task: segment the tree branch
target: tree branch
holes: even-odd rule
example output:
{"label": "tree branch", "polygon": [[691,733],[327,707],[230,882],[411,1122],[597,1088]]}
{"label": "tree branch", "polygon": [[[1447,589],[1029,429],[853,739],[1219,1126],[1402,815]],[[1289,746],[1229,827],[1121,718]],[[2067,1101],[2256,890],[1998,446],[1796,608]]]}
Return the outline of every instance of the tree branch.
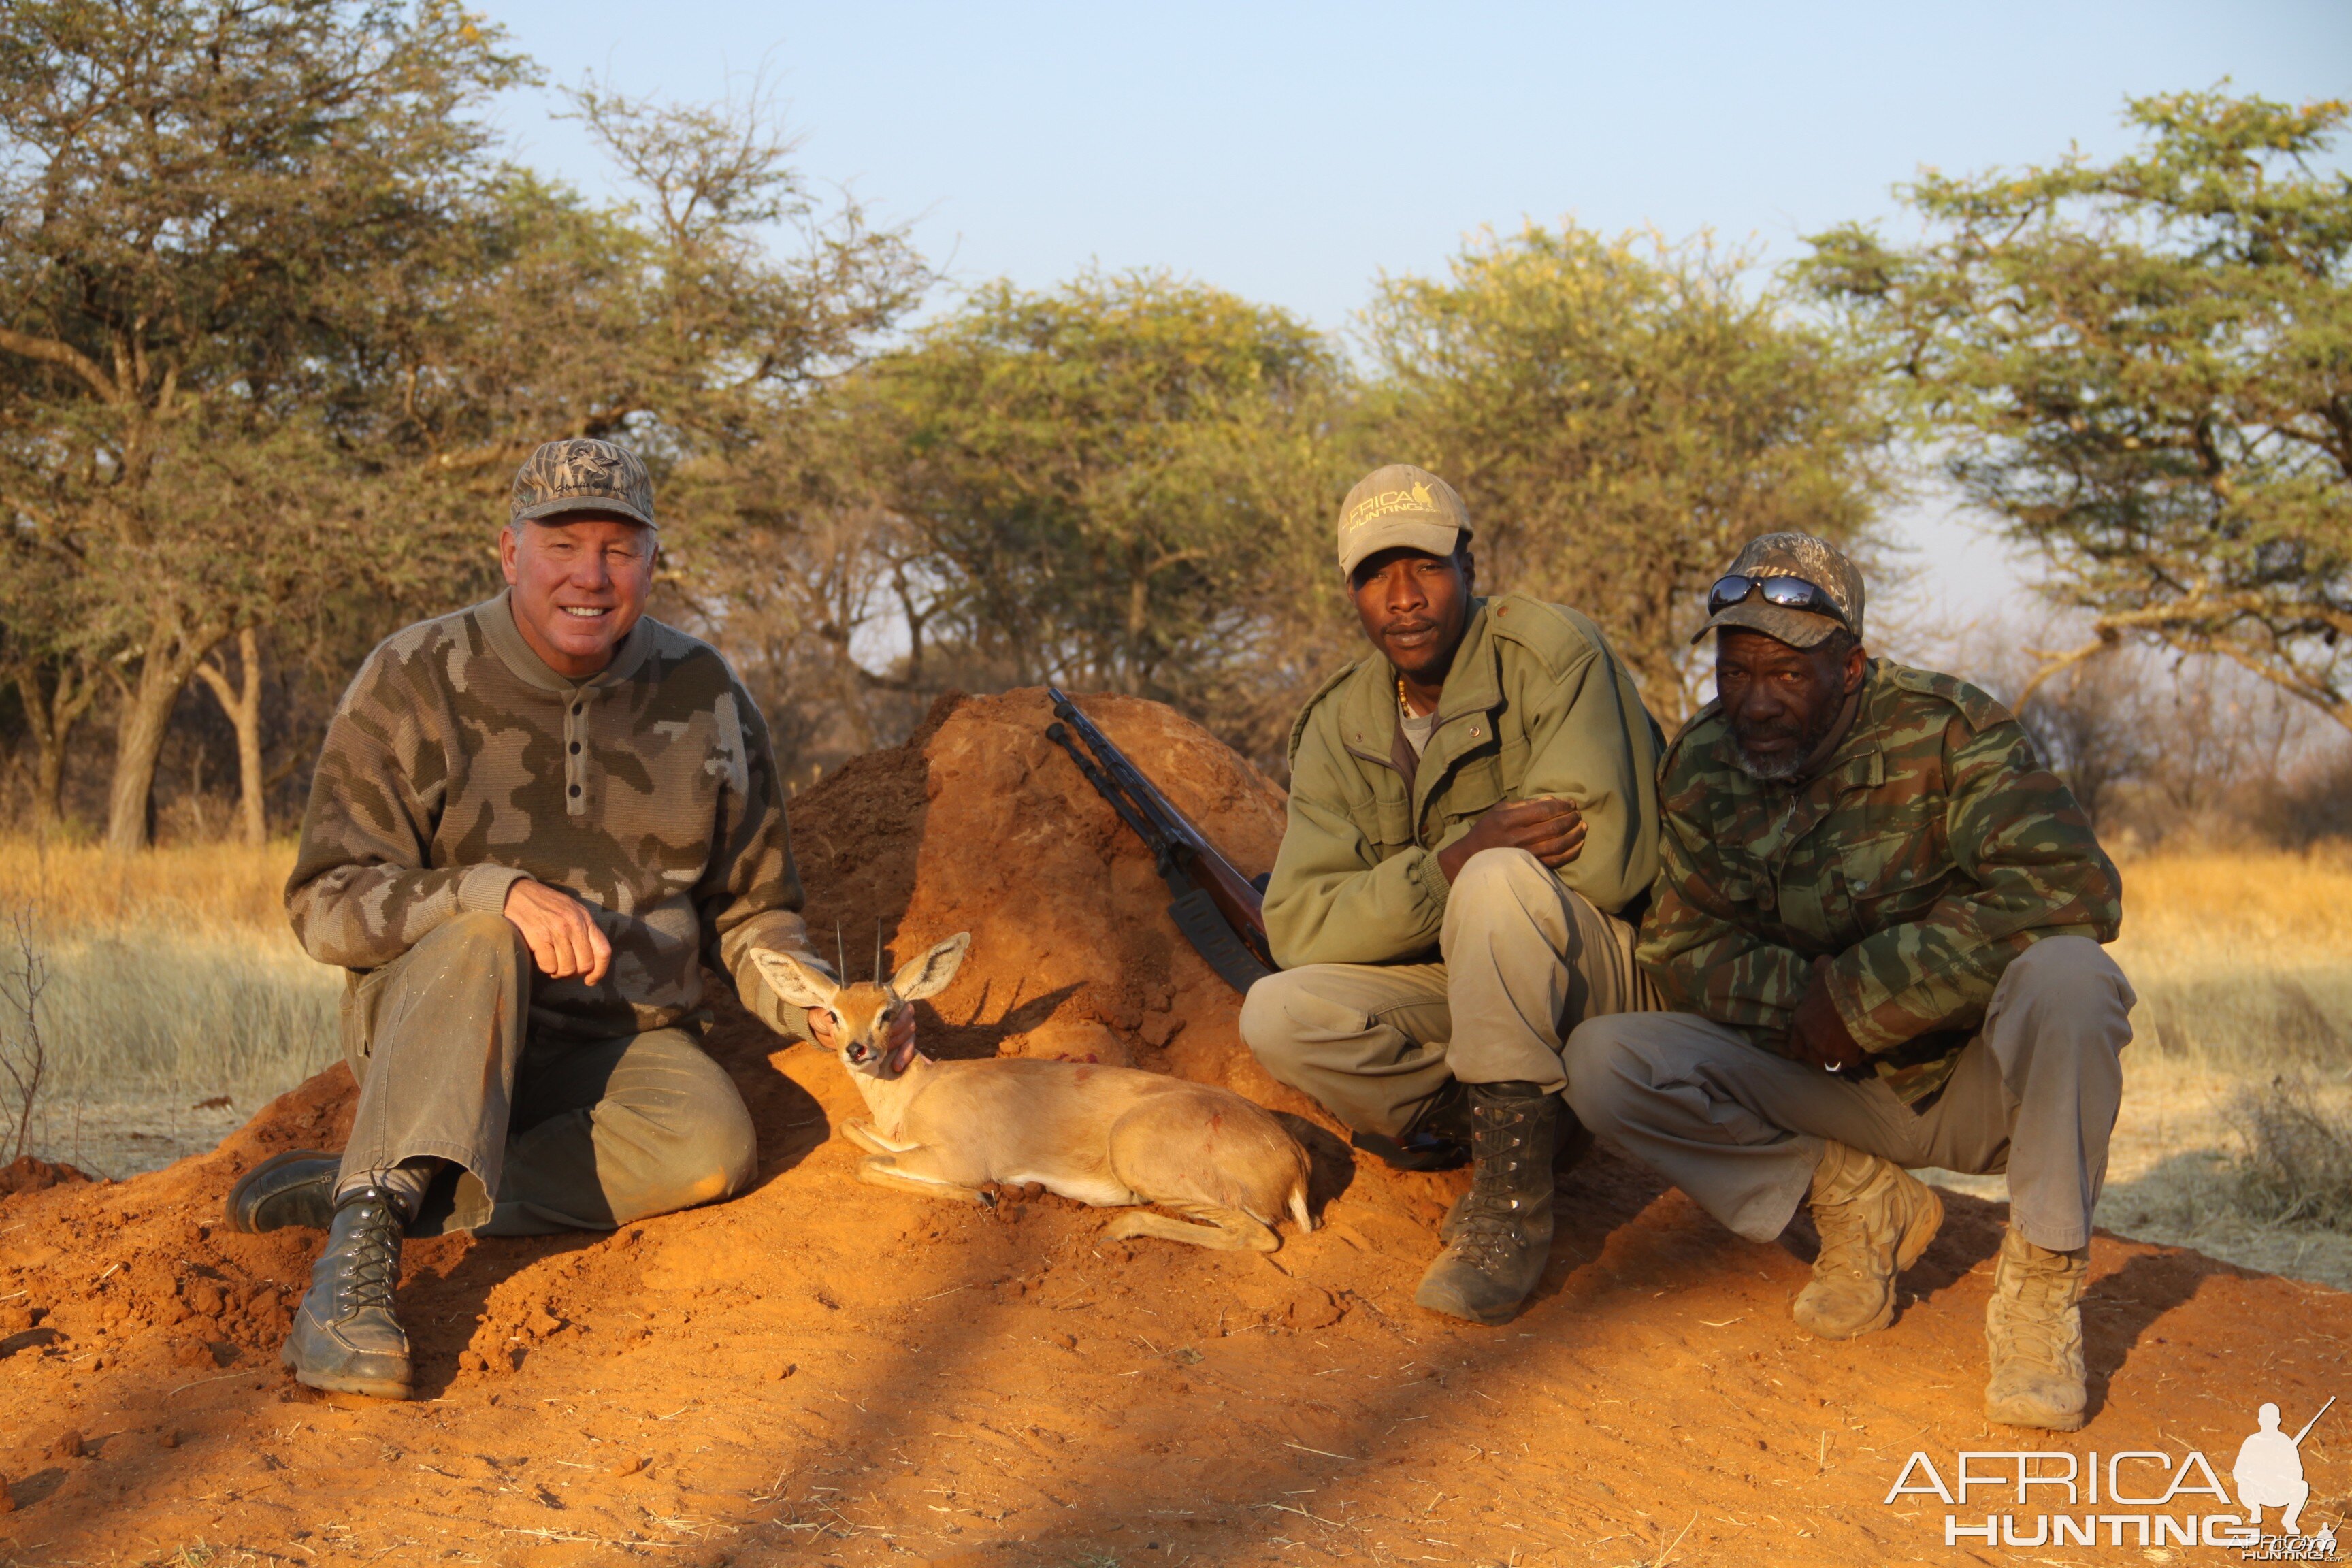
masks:
{"label": "tree branch", "polygon": [[96,363],[68,344],[0,326],[0,350],[69,369],[110,405],[118,405],[126,400],[114,381]]}

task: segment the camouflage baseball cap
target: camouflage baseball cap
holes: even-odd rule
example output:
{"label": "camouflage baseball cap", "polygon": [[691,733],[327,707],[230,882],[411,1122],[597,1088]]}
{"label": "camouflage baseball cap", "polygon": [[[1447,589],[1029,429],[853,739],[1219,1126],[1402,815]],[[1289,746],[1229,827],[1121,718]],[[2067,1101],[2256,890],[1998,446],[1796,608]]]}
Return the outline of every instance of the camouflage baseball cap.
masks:
{"label": "camouflage baseball cap", "polygon": [[651,528],[656,526],[651,479],[642,461],[630,451],[604,440],[571,437],[542,444],[518,470],[512,488],[510,521],[546,521],[568,515],[592,514],[619,517]]}
{"label": "camouflage baseball cap", "polygon": [[1441,556],[1451,554],[1472,535],[1466,508],[1458,494],[1443,480],[1418,467],[1398,464],[1381,468],[1360,481],[1349,493],[1339,510],[1336,528],[1337,554],[1342,574],[1349,576],[1363,560],[1380,551],[1402,546]]}
{"label": "camouflage baseball cap", "polygon": [[1754,592],[1714,614],[1692,640],[1696,643],[1716,628],[1728,626],[1756,630],[1797,648],[1812,648],[1840,629],[1849,629],[1858,638],[1864,635],[1864,587],[1860,573],[1842,552],[1820,538],[1788,531],[1759,535],[1746,545],[1725,574],[1759,580],[1791,576],[1822,590],[1841,614],[1843,620],[1822,612],[1771,603],[1762,593]]}

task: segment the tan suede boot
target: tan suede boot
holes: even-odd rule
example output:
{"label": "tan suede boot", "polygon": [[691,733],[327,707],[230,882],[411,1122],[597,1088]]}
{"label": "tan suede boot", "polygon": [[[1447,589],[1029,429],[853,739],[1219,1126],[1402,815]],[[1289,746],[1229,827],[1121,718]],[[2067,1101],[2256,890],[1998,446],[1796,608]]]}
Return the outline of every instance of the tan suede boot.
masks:
{"label": "tan suede boot", "polygon": [[2087,1279],[2087,1247],[2063,1252],[2048,1250],[2030,1242],[2013,1228],[2006,1232],[1997,1262],[1994,1290],[1987,1313],[1987,1341],[1991,1374],[1985,1393],[1987,1415],[2004,1424],[2061,1431],[2077,1431],[2084,1423],[2086,1394],[2080,1305]]}
{"label": "tan suede boot", "polygon": [[1792,1316],[1801,1326],[1823,1338],[1843,1339],[1885,1327],[1893,1319],[1895,1277],[1923,1254],[1942,1223],[1942,1205],[1930,1189],[1888,1161],[1830,1141],[1812,1180],[1811,1204],[1822,1240],[1811,1279],[1793,1302]]}

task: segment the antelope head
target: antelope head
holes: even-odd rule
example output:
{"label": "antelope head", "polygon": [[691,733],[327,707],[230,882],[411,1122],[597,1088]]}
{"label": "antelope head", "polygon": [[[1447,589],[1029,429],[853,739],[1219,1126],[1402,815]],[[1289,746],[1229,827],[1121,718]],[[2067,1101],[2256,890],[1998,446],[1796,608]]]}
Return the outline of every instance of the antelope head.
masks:
{"label": "antelope head", "polygon": [[897,1078],[912,1060],[888,1061],[887,1043],[893,1024],[911,1003],[937,994],[951,982],[970,947],[970,932],[961,932],[943,941],[902,966],[887,980],[842,985],[815,966],[794,953],[757,948],[750,954],[767,984],[787,1004],[825,1016],[837,1054],[847,1070],[879,1079]]}

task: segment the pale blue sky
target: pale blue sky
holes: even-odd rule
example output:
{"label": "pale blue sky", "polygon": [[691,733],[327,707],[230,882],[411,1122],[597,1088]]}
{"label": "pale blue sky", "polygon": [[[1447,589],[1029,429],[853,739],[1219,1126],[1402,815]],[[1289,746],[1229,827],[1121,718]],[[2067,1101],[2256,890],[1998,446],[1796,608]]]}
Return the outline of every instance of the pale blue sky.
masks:
{"label": "pale blue sky", "polygon": [[[798,161],[817,180],[847,183],[878,216],[912,222],[922,248],[964,283],[1001,276],[1045,288],[1087,265],[1165,268],[1344,329],[1379,272],[1433,271],[1477,228],[1570,216],[1606,231],[1653,224],[1672,237],[1706,227],[1781,261],[1801,250],[1798,237],[1844,218],[1884,216],[1904,233],[1887,190],[1925,165],[1961,172],[2053,158],[2074,142],[2102,156],[2128,144],[2117,119],[2125,96],[2217,83],[2288,100],[2352,95],[2352,5],[2344,0],[1926,5],[960,5],[488,0],[485,7],[559,81],[603,72],[622,90],[689,100],[719,99],[764,70],[803,142]],[[526,160],[597,193],[610,187],[577,126],[550,118],[551,95],[523,94],[502,117]],[[1906,521],[1969,608],[1996,603],[2015,581],[1996,551],[1974,545],[1931,507]]]}

